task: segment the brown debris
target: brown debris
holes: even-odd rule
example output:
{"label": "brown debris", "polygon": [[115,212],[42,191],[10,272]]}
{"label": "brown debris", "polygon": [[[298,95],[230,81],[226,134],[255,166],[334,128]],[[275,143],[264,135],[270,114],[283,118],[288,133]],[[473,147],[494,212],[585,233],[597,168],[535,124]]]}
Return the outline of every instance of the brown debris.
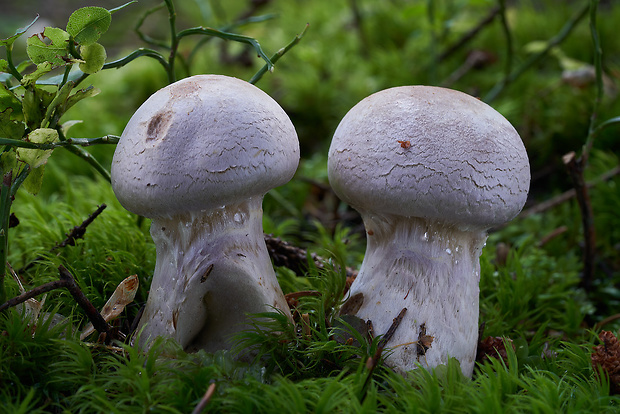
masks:
{"label": "brown debris", "polygon": [[514,351],[514,346],[511,339],[500,337],[488,337],[479,342],[477,352],[476,361],[482,363],[491,359],[491,358],[500,359],[507,363],[508,358],[505,344],[510,343]]}
{"label": "brown debris", "polygon": [[596,376],[599,376],[600,369],[608,375],[610,384],[610,394],[620,394],[620,344],[617,337],[611,331],[603,331],[599,334],[599,338],[603,343],[594,347],[591,357],[592,366]]}

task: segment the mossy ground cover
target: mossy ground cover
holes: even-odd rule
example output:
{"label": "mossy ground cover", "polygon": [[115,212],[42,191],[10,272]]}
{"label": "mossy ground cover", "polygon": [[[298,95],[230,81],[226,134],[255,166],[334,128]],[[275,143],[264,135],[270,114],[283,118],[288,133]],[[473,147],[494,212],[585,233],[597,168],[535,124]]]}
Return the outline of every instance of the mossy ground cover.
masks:
{"label": "mossy ground cover", "polygon": [[[345,282],[344,266],[358,268],[364,255],[365,235],[358,215],[330,192],[326,174],[326,151],[333,130],[346,111],[360,99],[382,88],[406,84],[443,84],[482,97],[503,79],[509,56],[514,71],[539,47],[534,42],[548,42],[578,13],[580,5],[560,7],[553,1],[519,3],[504,10],[513,41],[509,50],[499,16],[448,58],[441,55],[503,2],[483,1],[409,2],[369,2],[359,0],[346,5],[333,2],[270,2],[260,13],[279,12],[278,18],[242,27],[244,33],[262,40],[264,49],[275,51],[310,23],[307,35],[258,85],[277,99],[291,116],[299,134],[303,150],[301,166],[293,181],[265,196],[264,231],[327,259],[326,266],[297,274],[285,267],[276,268],[284,292],[321,291],[321,296],[300,296],[294,304],[295,326],[278,314],[262,315],[254,329],[239,336],[239,348],[255,346],[261,356],[254,361],[236,361],[236,352],[186,354],[173,343],[162,341],[144,353],[119,340],[107,347],[94,336],[80,342],[79,331],[87,322],[85,314],[65,289],[48,293],[43,311],[68,317],[67,323],[52,326],[42,319],[30,321],[17,306],[0,314],[0,404],[6,412],[169,412],[188,413],[198,406],[212,383],[216,389],[206,404],[205,412],[617,412],[620,401],[606,375],[591,365],[600,330],[618,331],[620,306],[620,180],[616,174],[601,182],[596,179],[618,167],[618,127],[610,127],[597,136],[585,174],[594,215],[597,254],[594,284],[586,290],[582,284],[584,238],[580,210],[573,197],[535,214],[523,216],[491,234],[481,258],[480,306],[481,338],[493,337],[502,357],[481,359],[472,379],[462,377],[456,360],[431,372],[416,370],[404,377],[389,371],[376,357],[379,338],[367,339],[355,321],[337,317]],[[58,148],[49,160],[39,195],[18,191],[12,209],[20,224],[10,229],[8,262],[17,270],[40,258],[20,275],[28,289],[57,279],[60,264],[68,268],[93,305],[100,309],[122,279],[136,273],[141,284],[134,301],[113,324],[121,332],[128,332],[146,298],[156,258],[147,222],[129,213],[116,201],[110,185],[75,155]],[[518,129],[529,151],[534,179],[527,210],[572,188],[560,157],[570,150],[579,151],[587,138],[597,87],[590,81],[577,86],[562,79],[562,71],[575,62],[590,64],[595,56],[586,15],[566,39],[504,89],[492,103]],[[166,73],[151,60],[137,60],[126,67],[93,75],[92,82],[103,92],[69,111],[62,120],[84,119],[71,130],[74,138],[120,134],[130,115],[148,95],[166,84]],[[620,76],[620,40],[615,34],[620,8],[610,2],[600,3],[597,25],[603,52],[603,70],[610,83],[596,114],[599,122],[620,114],[620,103],[613,93]],[[240,59],[222,59],[223,53],[236,58],[248,53],[245,46],[215,40],[198,54],[188,73],[224,73],[247,79],[263,64],[257,60],[243,66]],[[220,26],[246,9],[247,3],[238,0],[206,14],[192,13],[196,5],[179,2],[178,9],[188,26],[202,24]],[[74,245],[51,250],[102,203],[108,206]],[[492,56],[456,80],[454,76],[475,49]],[[100,146],[91,152],[108,168],[113,146]],[[7,296],[19,295],[18,285],[7,277]]]}

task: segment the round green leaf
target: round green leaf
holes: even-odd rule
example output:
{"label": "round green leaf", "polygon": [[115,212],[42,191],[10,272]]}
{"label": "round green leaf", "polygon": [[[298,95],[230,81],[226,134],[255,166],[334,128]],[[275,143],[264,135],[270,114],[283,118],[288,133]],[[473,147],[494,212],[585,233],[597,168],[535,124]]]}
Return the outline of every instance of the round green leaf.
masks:
{"label": "round green leaf", "polygon": [[[19,160],[28,164],[34,169],[44,165],[51,154],[53,150],[45,150],[22,148],[17,148],[17,156]],[[55,129],[47,128],[40,128],[31,132],[28,136],[28,141],[35,143],[51,143],[59,139],[58,133]]]}
{"label": "round green leaf", "polygon": [[103,66],[107,57],[105,49],[100,43],[94,43],[89,45],[81,47],[80,52],[84,63],[80,63],[79,67],[81,71],[87,74],[92,74],[99,71]]}
{"label": "round green leaf", "polygon": [[[40,64],[45,62],[49,62],[56,66],[61,66],[65,64],[63,57],[68,57],[68,46],[69,34],[62,29],[50,27],[46,27],[43,34],[37,34],[32,36],[27,39],[27,46],[26,50],[29,57],[34,64]],[[46,43],[48,38],[50,43]]]}
{"label": "round green leaf", "polygon": [[83,46],[90,45],[96,42],[102,34],[108,30],[111,22],[111,15],[109,11],[100,7],[85,7],[79,9],[72,13],[67,24],[67,31],[74,39],[77,43]]}

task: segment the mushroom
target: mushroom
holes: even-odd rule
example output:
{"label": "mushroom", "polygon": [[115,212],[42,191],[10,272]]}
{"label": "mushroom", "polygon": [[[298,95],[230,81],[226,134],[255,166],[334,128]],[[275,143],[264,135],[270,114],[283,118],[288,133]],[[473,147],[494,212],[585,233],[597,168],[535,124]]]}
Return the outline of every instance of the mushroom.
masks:
{"label": "mushroom", "polygon": [[487,238],[487,230],[511,220],[518,214],[526,201],[530,180],[529,163],[524,146],[517,132],[506,119],[488,105],[464,93],[444,88],[423,86],[402,86],[381,91],[362,100],[347,113],[335,131],[329,151],[328,164],[329,181],[337,195],[362,215],[367,235],[367,249],[358,275],[350,289],[350,295],[340,311],[372,322],[375,333],[386,333],[403,308],[407,309],[395,333],[387,344],[392,350],[385,362],[402,373],[420,366],[430,368],[446,363],[451,356],[460,361],[462,373],[472,375],[477,346],[479,303],[480,255]]}
{"label": "mushroom", "polygon": [[150,232],[156,247],[156,265],[146,305],[138,327],[138,345],[147,348],[157,336],[172,337],[187,351],[205,350],[209,352],[230,348],[232,335],[249,326],[247,314],[279,310],[290,317],[290,312],[273,270],[262,232],[262,199],[270,189],[287,183],[293,177],[299,162],[299,144],[294,127],[283,109],[263,91],[243,80],[217,75],[198,75],[176,82],[156,92],[135,112],[122,134],[112,161],[112,185],[117,198],[127,210],[152,219]]}

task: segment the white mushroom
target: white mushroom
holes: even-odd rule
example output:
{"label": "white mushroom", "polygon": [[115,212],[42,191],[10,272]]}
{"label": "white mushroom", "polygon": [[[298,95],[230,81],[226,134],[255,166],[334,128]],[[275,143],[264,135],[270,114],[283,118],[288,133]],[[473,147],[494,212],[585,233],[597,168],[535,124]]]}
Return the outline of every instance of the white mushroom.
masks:
{"label": "white mushroom", "polygon": [[138,328],[141,333],[138,345],[147,347],[156,336],[172,337],[187,351],[203,349],[209,352],[229,348],[231,335],[248,326],[247,313],[271,311],[276,308],[290,315],[286,301],[279,286],[265,245],[262,227],[262,201],[266,192],[289,181],[295,173],[299,160],[299,145],[295,129],[283,109],[263,91],[243,80],[217,75],[201,75],[182,80],[160,90],[150,97],[135,113],[124,130],[113,158],[112,183],[114,191],[122,205],[132,212],[152,219],[151,234],[156,246],[157,260],[147,303]]}
{"label": "white mushroom", "polygon": [[404,86],[378,92],[361,101],[346,114],[335,132],[329,152],[328,169],[330,183],[338,196],[361,213],[367,232],[367,250],[358,276],[351,287],[349,300],[343,305],[342,312],[371,320],[376,334],[384,334],[403,308],[408,308],[395,334],[386,346],[394,349],[386,363],[400,371],[415,369],[418,363],[427,368],[447,363],[449,356],[459,359],[463,373],[471,377],[476,353],[479,309],[479,256],[487,238],[487,230],[510,220],[516,216],[526,201],[530,181],[529,164],[525,148],[518,134],[508,121],[488,105],[464,93],[438,87]]}

